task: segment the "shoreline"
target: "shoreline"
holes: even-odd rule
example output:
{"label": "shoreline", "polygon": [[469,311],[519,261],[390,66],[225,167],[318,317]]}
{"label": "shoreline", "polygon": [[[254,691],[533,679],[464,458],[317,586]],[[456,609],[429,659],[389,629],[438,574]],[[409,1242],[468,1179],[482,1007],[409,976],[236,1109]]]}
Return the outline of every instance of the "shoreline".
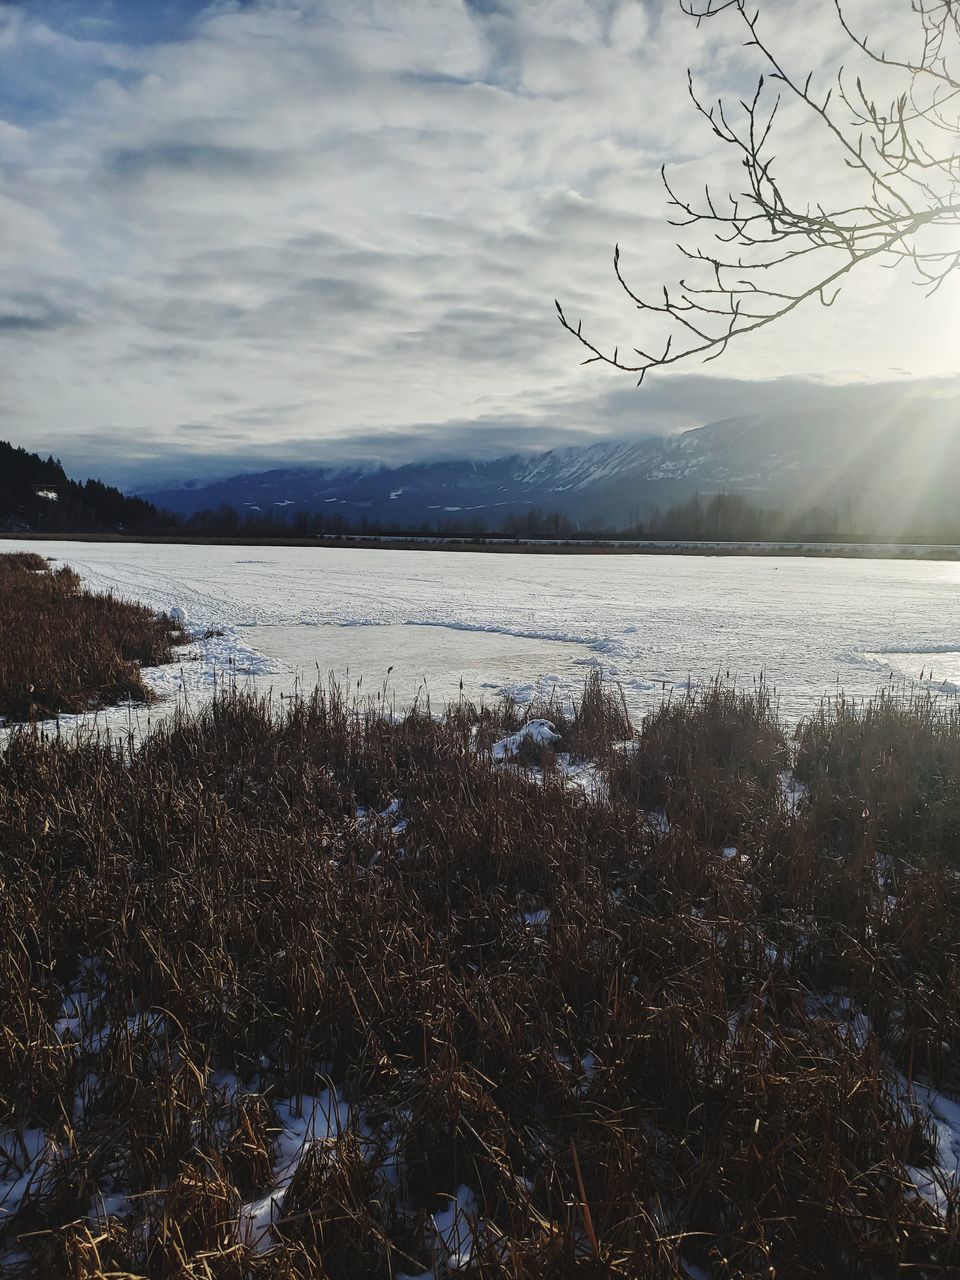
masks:
{"label": "shoreline", "polygon": [[76,542],[133,544],[337,548],[450,552],[482,552],[498,554],[609,555],[682,555],[712,557],[738,556],[925,560],[960,561],[960,544],[856,542],[712,542],[692,540],[574,539],[516,539],[498,536],[377,534],[325,535],[303,538],[276,538],[229,536],[132,535],[117,533],[27,533],[0,533],[0,542]]}

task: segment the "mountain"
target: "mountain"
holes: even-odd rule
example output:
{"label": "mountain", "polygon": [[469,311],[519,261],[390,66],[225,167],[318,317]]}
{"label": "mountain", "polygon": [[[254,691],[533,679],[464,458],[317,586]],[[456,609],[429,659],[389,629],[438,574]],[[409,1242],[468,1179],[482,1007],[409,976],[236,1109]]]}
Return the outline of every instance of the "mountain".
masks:
{"label": "mountain", "polygon": [[424,522],[483,519],[493,524],[506,515],[539,507],[574,514],[576,518],[594,518],[598,494],[625,482],[624,509],[630,505],[629,479],[641,469],[652,442],[604,444],[581,448],[569,448],[538,455],[513,455],[488,461],[459,460],[369,469],[294,468],[239,475],[207,485],[142,492],[150,501],[184,515],[228,505],[245,512],[293,518],[300,511],[339,514],[348,520],[418,526]]}
{"label": "mountain", "polygon": [[[189,482],[184,485],[161,490],[139,489],[138,495],[176,514],[189,515],[202,510],[215,510],[225,505],[256,513],[274,512],[278,517],[288,508],[293,508],[287,514],[292,515],[299,510],[323,510],[323,504],[377,473],[375,469],[349,468],[338,469],[319,467],[285,468],[238,475],[204,484]],[[154,495],[159,493],[165,494],[162,503]]]}
{"label": "mountain", "polygon": [[725,491],[786,512],[841,511],[843,518],[893,535],[921,518],[931,521],[954,517],[960,474],[960,410],[951,400],[913,412],[908,401],[876,422],[841,422],[823,415],[747,416],[717,422],[669,437],[610,441],[530,455],[515,454],[483,462],[462,460],[369,469],[295,468],[236,476],[211,484],[142,493],[156,505],[187,515],[226,504],[242,511],[292,518],[299,512],[339,514],[349,521],[410,527],[439,522],[497,526],[505,517],[535,509],[559,513],[582,525],[628,526],[655,506],[665,508],[693,496]]}

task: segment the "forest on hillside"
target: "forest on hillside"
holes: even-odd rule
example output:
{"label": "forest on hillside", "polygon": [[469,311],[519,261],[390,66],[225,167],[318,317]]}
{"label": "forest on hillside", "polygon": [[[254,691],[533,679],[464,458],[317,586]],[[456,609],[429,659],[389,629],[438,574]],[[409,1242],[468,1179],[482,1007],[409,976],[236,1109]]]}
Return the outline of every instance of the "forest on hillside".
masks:
{"label": "forest on hillside", "polygon": [[171,522],[151,504],[139,498],[126,496],[118,489],[95,479],[77,482],[67,476],[60,462],[52,457],[45,458],[0,440],[0,532],[27,533],[155,532]]}

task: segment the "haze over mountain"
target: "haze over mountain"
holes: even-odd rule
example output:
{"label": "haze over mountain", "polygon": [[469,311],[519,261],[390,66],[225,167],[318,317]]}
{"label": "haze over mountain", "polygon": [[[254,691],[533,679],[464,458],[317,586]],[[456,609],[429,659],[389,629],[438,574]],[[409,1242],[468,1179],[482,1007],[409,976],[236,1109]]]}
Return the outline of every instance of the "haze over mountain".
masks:
{"label": "haze over mountain", "polygon": [[656,506],[664,507],[698,493],[737,492],[759,504],[797,512],[835,509],[842,517],[896,536],[903,528],[931,526],[953,516],[960,481],[960,407],[955,399],[914,414],[908,430],[898,416],[843,425],[823,415],[742,416],[660,439],[618,440],[484,461],[462,460],[413,463],[398,467],[298,467],[239,474],[216,482],[140,492],[156,505],[184,514],[224,505],[289,519],[301,511],[340,514],[350,521],[413,527],[425,522],[495,527],[505,516],[534,508],[560,513],[579,523],[622,528]]}

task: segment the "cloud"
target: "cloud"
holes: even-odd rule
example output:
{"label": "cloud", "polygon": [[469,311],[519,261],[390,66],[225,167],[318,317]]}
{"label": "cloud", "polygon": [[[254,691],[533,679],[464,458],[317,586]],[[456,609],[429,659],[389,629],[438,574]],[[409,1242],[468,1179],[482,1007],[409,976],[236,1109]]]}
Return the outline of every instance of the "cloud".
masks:
{"label": "cloud", "polygon": [[120,148],[106,157],[105,168],[119,178],[137,180],[155,172],[165,176],[184,174],[195,176],[207,183],[239,178],[246,181],[270,180],[289,174],[291,169],[291,158],[268,149],[167,141],[136,148]]}
{"label": "cloud", "polygon": [[[619,240],[632,284],[650,291],[682,270],[657,171],[671,158],[678,183],[701,188],[704,166],[723,183],[733,172],[685,97],[687,64],[710,92],[741,87],[750,62],[734,26],[717,20],[699,31],[671,6],[628,0],[329,0],[148,4],[143,0],[98,0],[88,5],[39,0],[28,6],[0,4],[0,368],[13,438],[116,477],[154,466],[168,473],[266,460],[481,455],[634,431],[671,430],[817,391],[817,384],[888,383],[893,366],[922,379],[953,369],[958,340],[949,290],[927,307],[879,271],[827,313],[811,309],[729,354],[719,376],[651,377],[642,389],[578,365],[582,353],[555,323],[553,297],[611,344],[644,345],[651,332],[611,277],[612,246]],[[773,0],[783,47],[797,65],[834,66],[838,50],[832,4],[819,0],[803,9]],[[787,178],[814,193],[825,162],[805,123],[787,111],[783,121],[796,156]],[[862,413],[867,402],[839,391],[837,403]]]}
{"label": "cloud", "polygon": [[24,294],[11,294],[8,299],[15,309],[8,311],[0,311],[0,333],[35,333],[42,334],[55,332],[76,324],[78,319],[77,315],[66,308],[52,302],[47,297]]}

